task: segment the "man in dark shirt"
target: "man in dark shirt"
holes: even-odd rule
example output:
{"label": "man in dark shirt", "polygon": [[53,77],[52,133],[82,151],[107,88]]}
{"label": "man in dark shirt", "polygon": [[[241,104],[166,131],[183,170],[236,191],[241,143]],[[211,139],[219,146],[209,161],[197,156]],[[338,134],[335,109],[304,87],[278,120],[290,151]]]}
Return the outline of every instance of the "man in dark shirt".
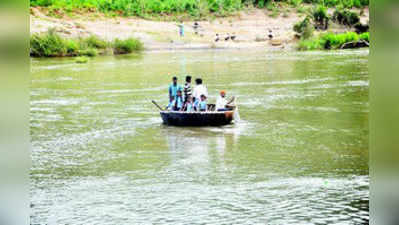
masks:
{"label": "man in dark shirt", "polygon": [[188,97],[192,95],[191,84],[191,79],[192,77],[188,75],[186,77],[186,82],[184,86],[184,102],[187,102]]}

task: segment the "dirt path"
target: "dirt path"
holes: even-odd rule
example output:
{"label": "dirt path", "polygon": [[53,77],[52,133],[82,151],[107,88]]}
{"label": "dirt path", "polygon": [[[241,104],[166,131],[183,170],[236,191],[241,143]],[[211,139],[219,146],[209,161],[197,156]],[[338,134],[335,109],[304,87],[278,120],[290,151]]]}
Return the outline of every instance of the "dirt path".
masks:
{"label": "dirt path", "polygon": [[[234,17],[218,18],[212,21],[199,21],[199,27],[195,35],[194,21],[184,21],[185,34],[183,38],[178,35],[178,24],[175,22],[151,21],[138,18],[128,18],[124,17],[110,18],[102,16],[81,16],[73,18],[68,18],[58,19],[46,16],[44,12],[36,8],[32,8],[30,17],[31,33],[44,32],[50,28],[54,28],[60,33],[66,36],[76,37],[94,34],[104,39],[111,40],[117,38],[124,39],[130,37],[135,37],[140,39],[144,44],[147,50],[199,49],[218,48],[244,49],[249,48],[265,48],[265,50],[282,49],[293,49],[295,41],[293,28],[294,24],[301,20],[305,16],[292,12],[286,17],[280,16],[274,19],[268,15],[271,13],[266,10],[255,9],[247,12],[242,12]],[[234,41],[223,41],[228,34],[237,36]],[[269,38],[269,29],[273,37],[273,45]],[[216,34],[219,34],[220,40],[216,42]]]}

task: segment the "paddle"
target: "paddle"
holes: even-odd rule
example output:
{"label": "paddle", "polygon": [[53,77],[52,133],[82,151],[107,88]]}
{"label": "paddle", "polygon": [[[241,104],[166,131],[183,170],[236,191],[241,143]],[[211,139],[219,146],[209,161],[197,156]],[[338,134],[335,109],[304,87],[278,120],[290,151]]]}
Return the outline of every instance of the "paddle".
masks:
{"label": "paddle", "polygon": [[162,109],[154,100],[150,101],[158,108],[162,111],[164,111],[164,109]]}

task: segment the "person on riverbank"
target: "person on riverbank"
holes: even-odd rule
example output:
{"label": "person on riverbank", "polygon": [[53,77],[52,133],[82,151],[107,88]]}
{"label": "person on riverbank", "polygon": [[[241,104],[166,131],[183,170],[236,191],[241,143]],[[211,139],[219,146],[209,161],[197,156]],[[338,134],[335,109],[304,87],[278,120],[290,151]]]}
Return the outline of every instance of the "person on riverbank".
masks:
{"label": "person on riverbank", "polygon": [[183,93],[184,91],[184,102],[188,102],[187,101],[190,96],[192,96],[191,81],[192,77],[188,75],[187,77],[186,75],[186,84],[185,82]]}
{"label": "person on riverbank", "polygon": [[179,33],[180,37],[183,37],[184,35],[184,26],[183,22],[180,22],[179,26],[178,24],[179,29]]}
{"label": "person on riverbank", "polygon": [[206,102],[207,97],[203,94],[200,96],[199,107],[199,111],[206,111],[207,109],[207,100]]}
{"label": "person on riverbank", "polygon": [[216,110],[219,111],[228,111],[234,109],[234,107],[235,106],[231,105],[234,101],[234,99],[236,98],[232,97],[229,102],[226,97],[226,91],[222,90],[221,92],[220,90],[220,95],[219,95],[217,100],[216,103]]}
{"label": "person on riverbank", "polygon": [[172,80],[172,84],[170,84],[169,89],[169,102],[173,101],[172,100],[172,98],[173,96],[175,100],[176,99],[178,91],[180,90],[181,92],[181,88],[179,84],[178,86],[177,79],[177,77],[173,77]]}
{"label": "person on riverbank", "polygon": [[193,95],[194,99],[194,103],[196,100],[200,100],[200,96],[203,95],[206,97],[208,96],[208,92],[206,86],[205,86],[202,84],[203,82],[201,78],[198,78],[194,81],[196,82],[196,86],[194,88]]}

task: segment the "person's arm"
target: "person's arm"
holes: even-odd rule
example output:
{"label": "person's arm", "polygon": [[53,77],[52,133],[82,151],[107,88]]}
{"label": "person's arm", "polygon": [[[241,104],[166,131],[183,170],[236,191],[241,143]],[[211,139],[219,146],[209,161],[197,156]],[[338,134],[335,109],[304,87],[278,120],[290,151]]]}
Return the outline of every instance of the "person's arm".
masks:
{"label": "person's arm", "polygon": [[[170,85],[169,88],[169,99],[172,99],[171,98],[172,92],[171,87]],[[169,101],[170,101],[171,100],[169,100]]]}

